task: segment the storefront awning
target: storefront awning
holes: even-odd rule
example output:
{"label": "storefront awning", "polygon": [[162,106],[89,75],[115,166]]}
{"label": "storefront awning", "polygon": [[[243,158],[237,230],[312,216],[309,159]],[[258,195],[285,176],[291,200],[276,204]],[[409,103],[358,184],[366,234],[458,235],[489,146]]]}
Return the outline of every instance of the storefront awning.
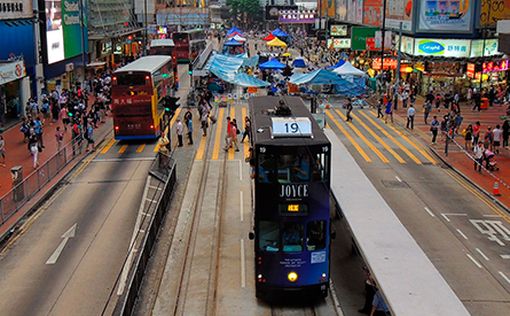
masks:
{"label": "storefront awning", "polygon": [[18,60],[16,61],[6,61],[4,62],[0,61],[0,85],[13,81],[20,79],[26,76],[26,71],[25,67],[24,60]]}

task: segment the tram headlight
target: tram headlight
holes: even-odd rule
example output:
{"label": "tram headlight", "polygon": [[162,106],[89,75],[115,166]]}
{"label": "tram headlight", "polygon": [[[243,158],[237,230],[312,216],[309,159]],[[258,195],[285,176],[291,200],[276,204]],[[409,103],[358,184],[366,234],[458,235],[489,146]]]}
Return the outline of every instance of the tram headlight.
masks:
{"label": "tram headlight", "polygon": [[321,282],[325,282],[327,279],[327,274],[326,273],[322,273],[321,278]]}
{"label": "tram headlight", "polygon": [[289,272],[288,275],[288,280],[291,282],[296,282],[298,278],[298,274],[297,273],[292,271],[293,272]]}

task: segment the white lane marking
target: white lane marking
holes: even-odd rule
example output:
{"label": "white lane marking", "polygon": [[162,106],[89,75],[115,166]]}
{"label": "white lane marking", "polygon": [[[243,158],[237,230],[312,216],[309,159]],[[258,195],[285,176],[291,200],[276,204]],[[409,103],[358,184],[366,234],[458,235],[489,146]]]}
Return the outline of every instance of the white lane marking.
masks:
{"label": "white lane marking", "polygon": [[396,178],[398,182],[402,182],[402,180],[397,176],[394,177]]}
{"label": "white lane marking", "polygon": [[447,222],[451,222],[449,218],[447,217],[445,213],[441,213],[441,215]]}
{"label": "white lane marking", "polygon": [[460,229],[456,229],[457,232],[466,240],[468,240],[468,238]]}
{"label": "white lane marking", "polygon": [[510,254],[502,254],[499,256],[503,259],[510,259]]}
{"label": "white lane marking", "polygon": [[510,284],[510,280],[503,272],[499,271],[497,272],[504,278],[506,282]]}
{"label": "white lane marking", "polygon": [[482,216],[486,217],[490,217],[499,218],[502,216],[495,214],[486,214]]}
{"label": "white lane marking", "polygon": [[150,185],[149,184],[149,188],[156,190],[163,190],[163,188]]}
{"label": "white lane marking", "polygon": [[244,207],[243,203],[244,205],[243,191],[240,191],[240,221],[243,222],[244,220]]}
{"label": "white lane marking", "polygon": [[489,261],[489,258],[478,248],[476,248],[476,251],[487,261]]}
{"label": "white lane marking", "polygon": [[144,200],[146,200],[152,203],[157,203],[157,201],[152,199],[147,198]]}
{"label": "white lane marking", "polygon": [[442,213],[448,216],[467,216],[467,214],[465,213]]}
{"label": "white lane marking", "polygon": [[48,259],[45,264],[50,265],[52,265],[56,263],[65,246],[69,239],[75,237],[75,236],[77,224],[76,222],[72,227],[67,230],[61,237],[63,239],[59,245]]}
{"label": "white lane marking", "polygon": [[245,239],[241,239],[240,242],[241,261],[241,287],[245,289],[246,283],[245,262],[244,240]]}
{"label": "white lane marking", "polygon": [[469,254],[466,254],[471,261],[479,268],[482,268],[481,264]]}
{"label": "white lane marking", "polygon": [[424,207],[425,211],[432,217],[436,217],[435,216],[432,212],[428,207]]}
{"label": "white lane marking", "polygon": [[243,181],[242,168],[242,163],[240,159],[239,162],[239,177],[240,181]]}

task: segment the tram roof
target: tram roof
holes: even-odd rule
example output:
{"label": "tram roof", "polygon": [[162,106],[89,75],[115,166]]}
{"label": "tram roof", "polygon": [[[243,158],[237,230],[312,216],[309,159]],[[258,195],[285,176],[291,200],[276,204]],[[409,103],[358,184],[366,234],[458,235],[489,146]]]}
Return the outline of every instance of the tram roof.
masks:
{"label": "tram roof", "polygon": [[[300,97],[290,96],[258,96],[249,99],[250,114],[252,122],[253,139],[255,144],[274,145],[276,146],[281,145],[304,145],[304,146],[325,144],[329,143],[329,141],[309,111]],[[271,132],[272,118],[281,117],[273,114],[269,114],[267,110],[274,110],[279,104],[279,100],[283,100],[290,109],[292,113],[290,117],[296,118],[305,117],[310,119],[312,126],[312,133],[313,137],[284,137],[272,138]],[[264,130],[260,133],[256,131],[261,128]]]}
{"label": "tram roof", "polygon": [[114,73],[127,72],[131,71],[132,72],[148,72],[153,73],[159,69],[165,64],[171,61],[172,58],[169,56],[157,55],[148,56],[142,57],[132,62],[127,65],[116,70]]}

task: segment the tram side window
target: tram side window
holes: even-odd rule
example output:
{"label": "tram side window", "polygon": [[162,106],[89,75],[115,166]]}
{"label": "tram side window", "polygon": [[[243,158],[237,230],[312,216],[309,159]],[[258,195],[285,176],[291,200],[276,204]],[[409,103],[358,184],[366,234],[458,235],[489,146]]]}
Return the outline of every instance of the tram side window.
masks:
{"label": "tram side window", "polygon": [[261,183],[269,183],[273,181],[274,177],[274,172],[276,165],[274,156],[269,154],[261,154],[259,155],[258,164],[258,181]]}
{"label": "tram side window", "polygon": [[279,224],[277,222],[263,221],[259,221],[259,249],[263,251],[270,252],[278,252],[280,248],[279,234],[280,234]]}
{"label": "tram side window", "polygon": [[288,222],[283,224],[282,236],[283,246],[283,252],[301,252],[303,249],[303,225],[300,223]]}
{"label": "tram side window", "polygon": [[326,245],[326,237],[325,239],[326,230],[325,221],[313,221],[308,223],[307,228],[307,251],[314,251],[324,249]]}
{"label": "tram side window", "polygon": [[316,181],[326,181],[328,178],[327,169],[328,171],[328,162],[327,155],[323,153],[318,154],[314,155],[315,160],[313,164],[312,175],[313,180]]}

